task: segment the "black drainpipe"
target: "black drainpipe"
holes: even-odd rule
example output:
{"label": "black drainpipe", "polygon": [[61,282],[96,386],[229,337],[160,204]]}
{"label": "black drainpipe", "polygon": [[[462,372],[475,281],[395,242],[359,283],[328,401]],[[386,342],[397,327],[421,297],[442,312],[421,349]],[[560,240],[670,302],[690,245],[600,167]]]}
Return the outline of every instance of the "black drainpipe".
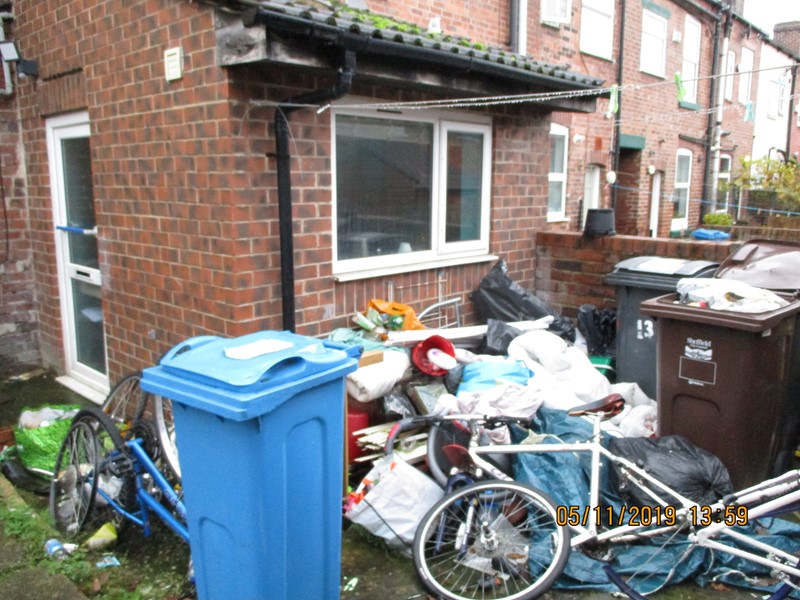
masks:
{"label": "black drainpipe", "polygon": [[355,51],[344,50],[344,66],[339,70],[336,83],[327,89],[318,90],[284,100],[275,111],[274,119],[276,143],[277,178],[278,198],[281,281],[283,329],[294,332],[296,326],[295,311],[293,241],[292,192],[291,181],[291,157],[289,149],[289,141],[290,135],[288,115],[306,105],[316,105],[340,98],[350,91],[355,72],[356,60]]}
{"label": "black drainpipe", "polygon": [[719,86],[724,85],[718,76],[722,64],[719,57],[720,47],[720,40],[723,29],[722,22],[719,17],[715,24],[712,64],[712,75],[709,94],[709,105],[713,110],[709,111],[707,118],[707,132],[704,144],[705,158],[702,188],[705,201],[701,201],[700,210],[700,223],[703,223],[703,218],[709,211],[709,206],[716,206],[716,199],[711,197],[711,192],[713,188],[711,184],[711,178],[713,174],[713,151],[714,137],[718,107]]}
{"label": "black drainpipe", "polygon": [[[618,176],[620,164],[620,154],[621,148],[620,144],[621,126],[620,124],[622,112],[622,92],[619,91],[617,97],[617,113],[611,116],[615,119],[614,126],[614,141],[612,169]],[[620,12],[620,26],[618,46],[618,61],[617,84],[621,87],[623,83],[624,67],[624,48],[626,0],[622,0]],[[616,183],[611,186],[611,208],[616,208],[617,200],[617,188]]]}

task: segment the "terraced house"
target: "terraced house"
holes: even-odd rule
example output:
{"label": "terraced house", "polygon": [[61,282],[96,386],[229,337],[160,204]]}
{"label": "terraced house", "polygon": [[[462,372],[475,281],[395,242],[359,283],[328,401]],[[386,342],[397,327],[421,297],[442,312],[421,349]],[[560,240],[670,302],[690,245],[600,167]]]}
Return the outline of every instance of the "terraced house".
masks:
{"label": "terraced house", "polygon": [[[234,336],[261,329],[288,329],[323,336],[377,297],[422,307],[446,298],[461,298],[467,323],[474,318],[467,296],[499,257],[505,259],[515,281],[532,288],[537,274],[535,233],[550,229],[581,232],[587,209],[614,207],[620,233],[664,236],[697,223],[712,185],[752,140],[752,123],[741,117],[735,128],[726,113],[721,126],[707,109],[732,80],[739,100],[759,57],[758,32],[715,0],[497,0],[493,1],[305,0],[66,0],[55,5],[39,0],[18,0],[3,6],[4,38],[15,46],[1,46],[6,87],[0,100],[0,163],[4,212],[0,293],[0,356],[52,366],[69,386],[98,398],[125,372],[153,364],[168,347],[198,334]],[[675,71],[681,71],[682,97],[676,97]]]}

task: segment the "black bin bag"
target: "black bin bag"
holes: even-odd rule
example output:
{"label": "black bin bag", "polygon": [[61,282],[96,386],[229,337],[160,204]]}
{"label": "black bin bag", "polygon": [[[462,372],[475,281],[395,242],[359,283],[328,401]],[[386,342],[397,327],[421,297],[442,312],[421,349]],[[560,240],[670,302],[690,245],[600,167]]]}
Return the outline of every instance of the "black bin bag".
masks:
{"label": "black bin bag", "polygon": [[505,260],[501,258],[482,280],[471,296],[478,317],[485,324],[491,319],[507,322],[534,320],[548,316],[555,318],[547,330],[572,343],[575,341],[575,327],[568,318],[560,316],[557,311],[538,298],[530,291],[525,289],[509,277]]}
{"label": "black bin bag", "polygon": [[[629,460],[683,496],[702,505],[709,505],[734,491],[730,477],[726,468],[719,458],[709,452],[698,447],[682,436],[675,435],[658,438],[612,438],[609,442],[609,450],[613,453]],[[654,501],[634,484],[621,478],[616,466],[612,471],[616,480],[617,487],[621,496],[632,503],[641,506],[654,505]]]}

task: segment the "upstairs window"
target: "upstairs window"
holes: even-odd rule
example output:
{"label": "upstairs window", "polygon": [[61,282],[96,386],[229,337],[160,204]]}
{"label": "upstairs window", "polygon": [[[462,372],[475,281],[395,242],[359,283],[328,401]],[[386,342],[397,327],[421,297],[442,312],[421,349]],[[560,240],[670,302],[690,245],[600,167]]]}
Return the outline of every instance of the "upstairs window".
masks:
{"label": "upstairs window", "polygon": [[665,74],[667,28],[667,19],[648,10],[643,10],[642,17],[642,30],[640,64],[640,71],[663,78]]}
{"label": "upstairs window", "polygon": [[449,120],[438,114],[377,116],[372,113],[353,113],[334,111],[335,200],[334,217],[334,274],[343,274],[390,268],[400,271],[405,264],[416,270],[423,263],[486,254],[489,246],[489,207],[491,155],[491,124],[486,120],[467,122]]}
{"label": "upstairs window", "polygon": [[730,155],[724,154],[720,155],[718,175],[718,188],[716,210],[719,212],[726,212],[729,207],[731,196],[731,183],[732,160]]}
{"label": "upstairs window", "polygon": [[581,52],[610,60],[612,59],[614,22],[614,0],[583,0],[581,11],[580,48]]}
{"label": "upstairs window", "polygon": [[745,104],[751,101],[751,90],[752,74],[754,62],[754,52],[747,48],[741,48],[741,58],[739,66],[739,102]]}
{"label": "upstairs window", "polygon": [[699,71],[701,36],[701,24],[693,17],[686,15],[683,40],[683,57],[681,74],[686,93],[684,101],[693,103],[697,102],[697,95]]}
{"label": "upstairs window", "polygon": [[541,0],[541,21],[548,23],[569,23],[571,20],[571,0]]}
{"label": "upstairs window", "polygon": [[729,51],[727,54],[724,72],[725,72],[724,87],[724,96],[727,101],[732,101],[733,99],[734,76],[736,63],[736,55],[734,51]]}

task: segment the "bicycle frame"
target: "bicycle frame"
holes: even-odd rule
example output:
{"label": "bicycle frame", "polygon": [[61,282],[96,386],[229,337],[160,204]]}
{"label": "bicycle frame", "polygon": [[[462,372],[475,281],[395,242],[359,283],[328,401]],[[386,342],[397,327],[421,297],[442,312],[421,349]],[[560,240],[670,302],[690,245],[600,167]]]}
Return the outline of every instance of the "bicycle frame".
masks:
{"label": "bicycle frame", "polygon": [[[511,477],[481,456],[489,454],[508,454],[564,452],[591,453],[590,486],[589,504],[582,510],[581,523],[567,523],[574,534],[570,544],[574,548],[589,542],[614,542],[627,541],[688,529],[687,538],[693,544],[739,557],[778,570],[785,581],[790,576],[800,578],[800,570],[796,556],[754,539],[732,528],[725,520],[700,525],[695,522],[698,509],[710,515],[723,515],[727,507],[747,507],[747,520],[766,516],[789,507],[800,501],[800,470],[791,471],[732,494],[711,505],[702,507],[658,480],[632,462],[611,452],[601,444],[601,415],[592,415],[593,435],[589,440],[572,443],[540,443],[480,446],[478,424],[490,421],[499,422],[497,418],[468,415],[450,415],[444,418],[468,421],[471,432],[468,452],[475,465],[496,479],[510,481]],[[660,510],[659,518],[646,524],[616,526],[601,530],[598,524],[600,513],[600,468],[602,459],[606,459],[619,466],[624,476],[662,507],[674,506],[674,519],[667,519]],[[725,535],[753,551],[732,547],[715,540],[718,535]],[[673,499],[669,503],[664,496]]]}
{"label": "bicycle frame", "polygon": [[[187,543],[189,543],[189,535],[187,527],[182,523],[158,500],[147,490],[143,480],[143,476],[145,472],[151,476],[154,483],[163,495],[168,505],[181,519],[185,520],[186,516],[185,506],[173,488],[156,466],[142,446],[142,440],[137,438],[126,442],[126,447],[132,455],[131,463],[134,471],[136,486],[136,496],[139,509],[138,513],[134,514],[127,511],[114,499],[107,493],[98,487],[97,492],[113,509],[125,518],[142,527],[145,537],[151,536],[150,513],[154,513],[160,520]],[[110,460],[114,459],[117,455],[111,455]]]}

